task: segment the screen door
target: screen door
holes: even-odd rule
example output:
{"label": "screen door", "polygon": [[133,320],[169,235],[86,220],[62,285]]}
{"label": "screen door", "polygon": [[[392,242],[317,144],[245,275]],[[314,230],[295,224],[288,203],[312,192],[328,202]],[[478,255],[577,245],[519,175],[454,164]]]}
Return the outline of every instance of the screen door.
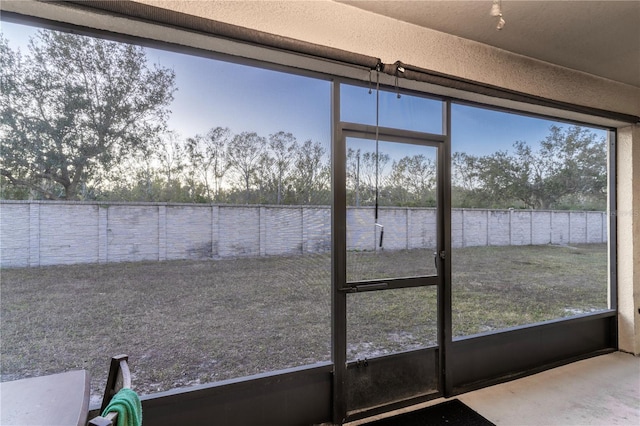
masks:
{"label": "screen door", "polygon": [[336,209],[336,215],[343,215],[345,234],[345,275],[340,289],[345,298],[344,345],[344,392],[348,416],[396,403],[440,392],[439,311],[439,288],[441,280],[438,274],[439,256],[443,240],[439,207],[443,196],[440,186],[440,142],[412,132],[387,130],[384,134],[344,130],[343,135],[344,168],[338,175],[344,175],[344,207]]}

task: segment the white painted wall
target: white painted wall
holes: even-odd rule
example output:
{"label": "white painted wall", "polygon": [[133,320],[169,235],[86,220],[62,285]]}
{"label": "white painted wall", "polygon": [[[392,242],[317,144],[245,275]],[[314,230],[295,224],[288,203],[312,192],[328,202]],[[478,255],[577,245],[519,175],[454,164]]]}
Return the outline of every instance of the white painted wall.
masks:
{"label": "white painted wall", "polygon": [[619,343],[620,349],[640,356],[640,207],[640,125],[623,128],[618,130],[618,149],[617,153],[618,171],[618,185],[617,192],[618,202],[617,218],[618,234],[618,295]]}

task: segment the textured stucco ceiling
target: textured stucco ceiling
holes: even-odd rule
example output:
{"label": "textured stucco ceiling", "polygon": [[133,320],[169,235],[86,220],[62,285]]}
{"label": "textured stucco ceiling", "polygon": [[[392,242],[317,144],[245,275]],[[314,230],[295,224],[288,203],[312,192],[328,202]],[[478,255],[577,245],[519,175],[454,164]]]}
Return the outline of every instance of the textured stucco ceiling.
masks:
{"label": "textured stucco ceiling", "polygon": [[378,14],[500,48],[512,52],[635,86],[640,87],[640,0],[622,1],[540,1],[502,0],[502,9],[506,25],[502,31],[496,30],[496,19],[489,15],[493,0],[380,0],[335,0],[342,3]]}

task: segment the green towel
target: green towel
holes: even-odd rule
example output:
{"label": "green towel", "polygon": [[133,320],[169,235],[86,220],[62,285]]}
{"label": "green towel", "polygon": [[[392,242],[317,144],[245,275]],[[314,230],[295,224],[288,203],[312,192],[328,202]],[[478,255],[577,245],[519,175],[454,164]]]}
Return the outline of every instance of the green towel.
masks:
{"label": "green towel", "polygon": [[142,408],[140,400],[135,391],[127,388],[123,388],[117,393],[113,397],[101,415],[105,417],[108,412],[117,412],[118,414],[116,426],[142,426]]}

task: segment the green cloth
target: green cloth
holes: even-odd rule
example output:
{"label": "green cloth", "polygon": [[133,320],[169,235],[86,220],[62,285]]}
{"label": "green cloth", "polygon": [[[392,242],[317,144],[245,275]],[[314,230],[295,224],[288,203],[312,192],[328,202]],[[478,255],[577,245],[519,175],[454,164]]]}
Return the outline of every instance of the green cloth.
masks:
{"label": "green cloth", "polygon": [[117,393],[113,397],[105,409],[102,414],[103,417],[110,412],[116,412],[118,413],[116,426],[142,426],[142,409],[141,402],[135,391],[127,388],[123,388]]}

